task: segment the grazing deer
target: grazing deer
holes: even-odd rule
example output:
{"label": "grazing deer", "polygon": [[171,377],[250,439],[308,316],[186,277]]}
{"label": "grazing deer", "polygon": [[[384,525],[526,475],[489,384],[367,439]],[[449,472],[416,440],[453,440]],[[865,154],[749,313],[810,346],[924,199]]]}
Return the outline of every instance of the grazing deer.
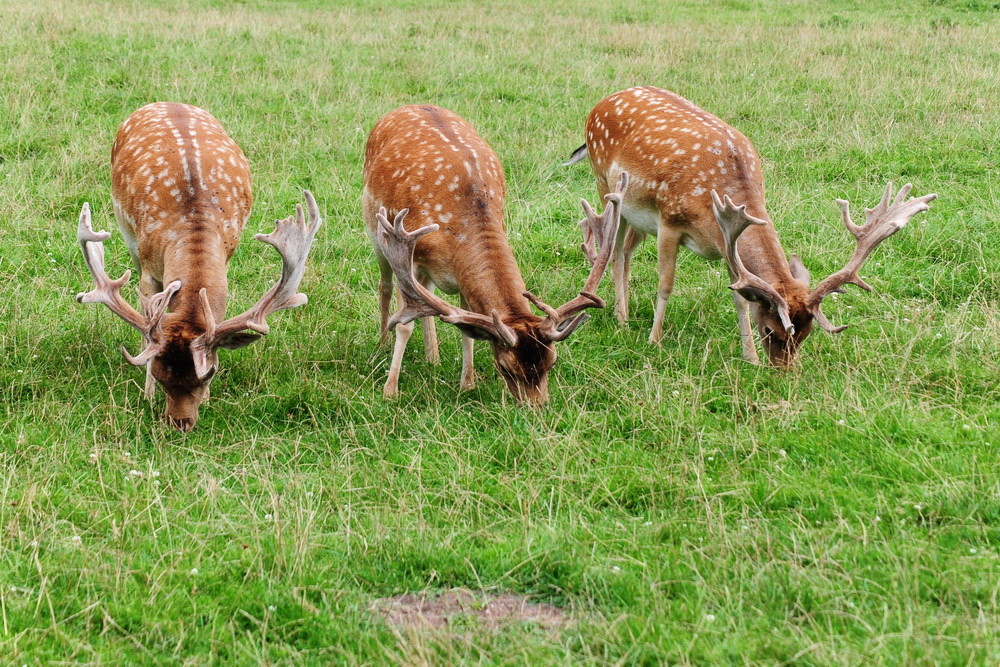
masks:
{"label": "grazing deer", "polygon": [[[628,181],[624,173],[615,191],[605,195],[605,211],[598,217],[585,201],[584,249],[593,267],[581,293],[557,309],[546,304],[527,290],[504,231],[503,212],[506,190],[504,172],[493,150],[463,118],[443,108],[422,105],[401,107],[383,117],[372,130],[366,147],[363,204],[365,220],[380,268],[379,300],[383,341],[394,328],[396,337],[389,375],[383,390],[386,397],[396,396],[403,354],[413,329],[413,319],[422,318],[427,359],[438,362],[434,317],[455,325],[462,331],[461,389],[474,388],[473,338],[490,341],[496,365],[510,391],[520,403],[541,404],[548,400],[548,374],[557,359],[553,343],[566,339],[588,316],[585,309],[605,306],[595,292],[609,262],[619,219],[619,206]],[[393,273],[398,281],[400,310],[389,318]],[[431,282],[446,293],[461,295],[459,308],[432,294]],[[546,317],[539,317],[530,310],[533,303]]]}
{"label": "grazing deer", "polygon": [[851,223],[847,201],[838,200],[845,225],[857,241],[857,249],[845,268],[829,276],[810,292],[808,271],[796,254],[787,259],[765,208],[761,162],[753,146],[740,132],[672,92],[654,87],[635,87],[613,94],[596,105],[586,121],[586,143],[574,152],[567,165],[589,156],[600,192],[605,193],[624,170],[629,172],[632,184],[622,203],[622,215],[612,267],[617,316],[623,324],[628,316],[628,289],[631,255],[647,233],[656,236],[659,276],[656,308],[649,342],[660,343],[666,305],[673,288],[676,256],[680,244],[707,259],[725,258],[730,273],[745,359],[759,363],[751,329],[751,315],[772,365],[787,366],[794,362],[798,348],[816,323],[827,332],[836,333],[847,327],[833,327],[821,310],[822,299],[849,283],[871,291],[858,272],[873,248],[904,226],[915,214],[926,210],[935,193],[907,200],[911,185],[905,185],[891,202],[892,184],[888,184],[880,204],[868,211],[865,226]]}
{"label": "grazing deer", "polygon": [[88,268],[97,284],[94,290],[76,295],[79,303],[103,303],[142,334],[144,349],[134,358],[123,348],[123,355],[132,365],[147,367],[146,396],[152,398],[155,379],[165,392],[167,421],[186,433],[196,425],[199,405],[208,397],[209,384],[217,369],[219,348],[239,349],[269,333],[266,317],[272,312],[305,304],[308,298],[297,292],[312,241],[322,220],[311,193],[303,192],[309,211],[308,224],[299,205],[295,216],[277,221],[274,233],[254,237],[275,247],[283,258],[282,277],[253,308],[238,316],[224,319],[227,301],[227,267],[251,210],[252,198],[249,165],[242,151],[210,113],[197,107],[175,103],[154,103],[135,111],[119,128],[111,156],[113,205],[118,224],[141,276],[138,290],[142,312],[138,312],[121,297],[121,288],[128,282],[131,271],[114,281],[105,272],[103,241],[111,236],[107,231],[93,232],[89,207],[85,202],[79,221],[78,236]]}

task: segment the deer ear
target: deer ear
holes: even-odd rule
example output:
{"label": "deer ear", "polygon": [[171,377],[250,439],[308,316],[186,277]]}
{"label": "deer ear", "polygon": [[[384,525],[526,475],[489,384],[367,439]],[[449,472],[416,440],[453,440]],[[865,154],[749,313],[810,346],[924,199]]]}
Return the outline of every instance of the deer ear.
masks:
{"label": "deer ear", "polygon": [[793,277],[799,282],[808,288],[810,284],[810,274],[799,256],[794,254],[789,257],[788,264]]}
{"label": "deer ear", "polygon": [[465,317],[462,312],[447,316],[442,316],[442,320],[456,326],[468,336],[475,339],[492,341],[503,347],[511,348],[517,345],[517,333],[510,327],[503,322],[498,312],[494,309],[491,313],[492,321],[492,326],[486,326],[476,318]]}
{"label": "deer ear", "polygon": [[232,350],[243,348],[259,340],[263,335],[259,333],[247,331],[240,331],[223,335],[216,343],[217,347]]}

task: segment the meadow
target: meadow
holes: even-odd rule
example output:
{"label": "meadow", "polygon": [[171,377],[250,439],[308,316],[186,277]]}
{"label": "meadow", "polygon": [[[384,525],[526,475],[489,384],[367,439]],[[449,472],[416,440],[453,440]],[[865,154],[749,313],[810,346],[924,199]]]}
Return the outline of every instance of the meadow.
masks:
{"label": "meadow", "polygon": [[[611,663],[996,664],[1000,659],[1000,198],[1000,5],[985,0],[833,1],[758,0],[417,2],[117,1],[0,0],[0,283],[0,663],[286,663]],[[519,408],[505,392],[486,345],[477,346],[478,388],[459,392],[459,332],[440,324],[442,364],[424,362],[419,330],[406,353],[398,401],[381,397],[391,349],[378,345],[375,260],[360,217],[361,171],[366,134],[381,115],[402,104],[431,102],[459,112],[493,145],[507,171],[507,230],[529,288],[556,304],[573,296],[588,271],[579,246],[580,197],[597,200],[589,165],[560,166],[582,140],[585,115],[603,96],[638,83],[672,89],[742,130],[763,156],[770,212],[787,252],[799,252],[816,278],[841,268],[853,248],[833,200],[872,207],[888,180],[940,195],[928,211],[879,248],[862,273],[876,292],[852,289],[824,307],[832,322],[852,326],[836,336],[813,332],[795,369],[785,372],[744,363],[724,266],[682,251],[661,348],[647,345],[656,285],[654,246],[647,240],[634,259],[631,321],[619,327],[609,307],[559,347],[549,406]],[[105,308],[73,301],[91,283],[74,236],[80,206],[89,200],[96,228],[109,229],[108,270],[117,277],[130,263],[111,211],[109,155],[116,128],[131,111],[154,100],[185,101],[211,110],[250,158],[256,199],[253,216],[229,270],[232,313],[250,306],[280,273],[278,254],[252,239],[312,190],[325,217],[302,286],[310,304],[270,317],[272,333],[256,346],[226,353],[195,432],[184,436],[162,422],[163,398],[142,399],[143,373],[122,361],[118,347],[138,350],[138,336]],[[380,597],[452,591],[519,595],[562,609],[572,621],[553,630],[528,621],[491,629],[466,616],[435,632],[393,627],[369,610]]]}

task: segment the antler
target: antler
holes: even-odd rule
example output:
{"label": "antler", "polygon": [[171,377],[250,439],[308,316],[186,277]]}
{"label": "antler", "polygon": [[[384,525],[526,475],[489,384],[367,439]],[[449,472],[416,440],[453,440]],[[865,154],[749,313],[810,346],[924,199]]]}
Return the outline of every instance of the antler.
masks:
{"label": "antler", "polygon": [[787,302],[769,283],[747,269],[737,251],[737,241],[741,234],[751,225],[767,225],[767,221],[752,216],[746,213],[746,205],[735,206],[728,194],[721,200],[714,188],[711,192],[714,213],[724,238],[724,259],[737,280],[728,287],[753,301],[767,300],[773,305],[786,332],[790,334],[794,333],[794,327],[790,319]]}
{"label": "antler", "polygon": [[844,225],[857,241],[857,246],[852,257],[845,267],[820,282],[808,299],[814,317],[823,329],[830,333],[836,333],[845,329],[846,325],[836,327],[830,323],[821,310],[822,300],[845,284],[852,284],[870,292],[873,288],[860,278],[859,270],[875,247],[907,224],[912,217],[929,209],[928,203],[936,198],[936,193],[905,200],[913,185],[907,184],[901,188],[890,205],[890,198],[893,187],[889,181],[878,206],[866,210],[866,223],[862,226],[855,225],[851,220],[848,201],[838,199]]}
{"label": "antler", "polygon": [[181,283],[177,281],[172,282],[162,291],[148,298],[139,293],[143,311],[142,316],[122,298],[121,289],[129,280],[132,271],[128,270],[119,279],[113,280],[106,274],[103,242],[112,236],[108,231],[95,232],[92,227],[89,203],[84,203],[78,225],[78,239],[82,248],[86,264],[97,286],[89,292],[77,293],[76,300],[80,303],[102,303],[141,333],[146,344],[142,352],[134,358],[122,347],[122,353],[126,360],[135,365],[144,365],[161,351],[162,343],[155,342],[155,332],[159,329],[163,316],[174,294],[180,289]]}
{"label": "antler", "polygon": [[624,170],[614,191],[603,196],[606,203],[603,213],[599,216],[585,199],[580,201],[586,216],[580,223],[584,237],[581,247],[592,267],[584,287],[578,296],[557,308],[547,305],[531,292],[525,291],[523,295],[547,315],[545,330],[551,341],[562,341],[590,317],[584,311],[590,308],[604,308],[606,303],[595,293],[605,273],[612,254],[619,225],[622,201],[628,186],[629,175]]}
{"label": "antler", "polygon": [[[277,221],[275,229],[271,234],[256,234],[254,238],[269,244],[276,248],[282,259],[282,275],[278,282],[268,290],[255,306],[240,315],[227,319],[217,326],[204,289],[200,293],[201,304],[207,330],[193,342],[192,348],[195,352],[196,367],[200,375],[212,369],[205,362],[206,351],[221,347],[235,349],[249,344],[270,332],[266,320],[267,316],[279,310],[293,308],[306,304],[308,300],[306,295],[297,291],[304,274],[306,262],[315,235],[322,222],[319,210],[314,198],[307,189],[303,193],[310,216],[307,223],[301,203],[296,206],[296,215]],[[248,329],[255,333],[245,333]]]}
{"label": "antler", "polygon": [[498,312],[493,310],[490,317],[456,307],[436,296],[416,279],[413,270],[413,254],[417,241],[422,237],[440,229],[438,224],[430,224],[409,233],[402,225],[410,209],[400,210],[390,225],[386,210],[383,206],[376,215],[379,228],[377,235],[382,254],[389,263],[396,277],[402,299],[401,308],[388,320],[388,329],[394,329],[397,324],[406,324],[420,317],[435,316],[446,322],[457,326],[470,336],[481,338],[487,336],[506,346],[513,347],[517,342],[517,335],[510,327],[503,323]]}
{"label": "antler", "polygon": [[107,274],[105,268],[105,258],[103,242],[111,236],[110,232],[104,231],[96,232],[92,229],[89,203],[84,203],[78,223],[78,239],[82,248],[86,264],[97,286],[89,292],[78,293],[75,300],[79,303],[102,303],[143,334],[147,334],[149,330],[147,318],[140,314],[121,297],[121,289],[129,280],[132,270],[127,270],[118,280],[112,280]]}

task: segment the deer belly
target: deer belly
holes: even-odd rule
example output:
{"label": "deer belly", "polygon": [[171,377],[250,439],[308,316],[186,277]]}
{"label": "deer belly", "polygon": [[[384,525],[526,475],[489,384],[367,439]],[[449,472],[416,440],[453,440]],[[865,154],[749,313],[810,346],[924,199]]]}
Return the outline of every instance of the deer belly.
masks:
{"label": "deer belly", "polygon": [[456,279],[450,272],[440,271],[429,271],[425,268],[420,272],[429,277],[434,286],[441,291],[451,295],[459,293],[459,287]]}
{"label": "deer belly", "polygon": [[697,239],[689,235],[684,235],[681,240],[682,244],[691,251],[700,256],[706,259],[713,260],[721,259],[721,255],[715,245],[710,243],[706,244],[699,243]]}
{"label": "deer belly", "polygon": [[623,201],[621,214],[628,224],[648,234],[656,236],[657,234],[660,219],[659,210],[656,208],[637,207],[629,204]]}

